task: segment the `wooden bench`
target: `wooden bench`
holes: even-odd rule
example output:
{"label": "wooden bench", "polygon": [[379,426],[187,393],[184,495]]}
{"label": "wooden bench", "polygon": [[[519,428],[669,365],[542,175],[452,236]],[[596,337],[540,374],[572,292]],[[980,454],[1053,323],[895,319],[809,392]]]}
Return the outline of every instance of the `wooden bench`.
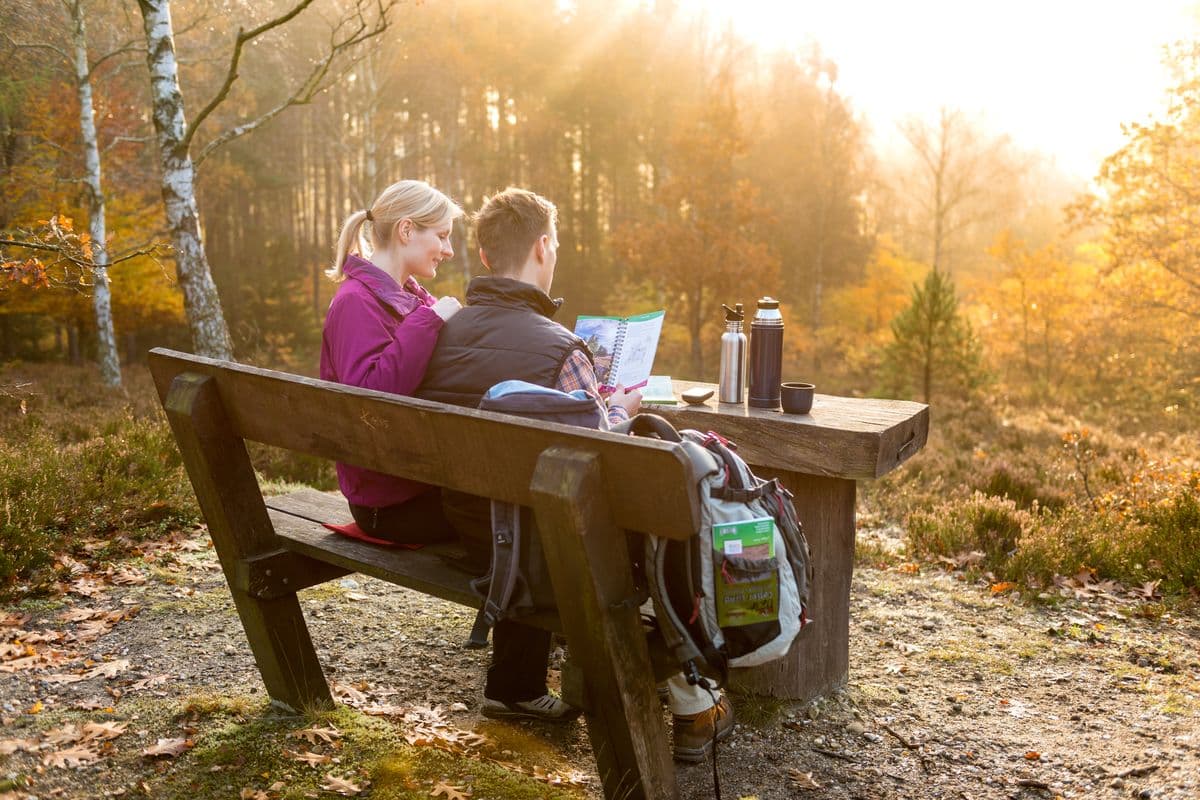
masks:
{"label": "wooden bench", "polygon": [[699,505],[688,462],[677,445],[515,418],[366,390],[156,348],[150,355],[151,371],[267,691],[273,700],[297,709],[333,703],[295,592],[355,571],[476,608],[481,600],[468,589],[469,575],[447,566],[438,556],[445,545],[406,552],[359,542],[326,530],[319,523],[346,520],[344,505],[312,491],[264,501],[244,443],[251,440],[534,508],[541,536],[561,615],[534,621],[566,634],[575,671],[564,670],[564,695],[582,708],[606,798],[676,798],[673,764],[644,631],[639,618],[624,529],[684,539],[698,528]]}

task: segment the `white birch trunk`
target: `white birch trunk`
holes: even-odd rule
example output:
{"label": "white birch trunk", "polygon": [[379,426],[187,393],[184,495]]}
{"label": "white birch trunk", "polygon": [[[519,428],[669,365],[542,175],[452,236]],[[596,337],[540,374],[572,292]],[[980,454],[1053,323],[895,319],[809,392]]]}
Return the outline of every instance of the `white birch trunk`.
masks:
{"label": "white birch trunk", "polygon": [[151,80],[153,116],[162,167],[162,193],[176,259],[177,273],[196,353],[213,358],[232,359],[232,345],[219,298],[204,249],[195,191],[195,173],[190,155],[182,145],[186,130],[183,99],[178,79],[169,0],[137,0],[143,19],[148,50],[147,59]]}
{"label": "white birch trunk", "polygon": [[84,15],[82,0],[74,0],[70,4],[75,75],[80,105],[80,129],[84,148],[90,236],[91,240],[94,281],[93,296],[97,338],[98,360],[103,381],[108,387],[119,387],[121,383],[120,365],[113,324],[106,241],[106,211],[102,187],[100,159],[95,122]]}

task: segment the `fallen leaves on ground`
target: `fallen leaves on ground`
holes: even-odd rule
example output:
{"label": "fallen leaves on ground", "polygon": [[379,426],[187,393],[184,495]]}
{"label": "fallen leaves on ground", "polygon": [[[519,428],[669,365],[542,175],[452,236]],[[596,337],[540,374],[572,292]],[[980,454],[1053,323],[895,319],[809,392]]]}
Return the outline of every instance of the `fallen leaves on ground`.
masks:
{"label": "fallen leaves on ground", "polygon": [[125,659],[113,660],[115,661],[104,662],[96,665],[83,674],[85,678],[103,677],[108,678],[114,677],[121,672],[129,668],[130,664],[129,660]]}
{"label": "fallen leaves on ground", "polygon": [[307,740],[310,744],[331,743],[336,739],[340,739],[342,734],[332,726],[325,728],[318,728],[314,727],[292,732],[291,735],[294,738],[301,738]]}
{"label": "fallen leaves on ground", "polygon": [[430,793],[431,797],[444,797],[448,800],[468,800],[471,796],[471,791],[469,788],[448,784],[444,782],[438,782]]}
{"label": "fallen leaves on ground", "polygon": [[98,761],[102,756],[99,750],[93,745],[81,745],[49,753],[42,758],[43,765],[61,768],[78,768]]}
{"label": "fallen leaves on ground", "polygon": [[822,787],[813,777],[813,772],[803,773],[797,769],[789,768],[787,772],[791,788],[803,790],[816,790]]}
{"label": "fallen leaves on ground", "polygon": [[142,755],[148,757],[176,757],[192,747],[193,743],[191,740],[182,738],[159,738],[155,744],[147,747],[142,751]]}
{"label": "fallen leaves on ground", "polygon": [[356,784],[349,779],[332,774],[325,776],[321,785],[322,789],[346,796],[352,796],[361,793],[365,788]]}
{"label": "fallen leaves on ground", "polygon": [[333,762],[332,756],[305,751],[292,751],[284,748],[283,754],[290,759],[296,761],[306,763],[311,766],[317,766]]}
{"label": "fallen leaves on ground", "polygon": [[266,791],[259,789],[255,789],[247,787],[241,790],[239,796],[239,800],[269,800],[269,796]]}
{"label": "fallen leaves on ground", "polygon": [[440,706],[416,706],[406,713],[403,718],[407,725],[404,736],[407,743],[416,746],[432,746],[455,753],[460,753],[480,747],[489,741],[486,736],[454,727],[445,719],[445,713]]}

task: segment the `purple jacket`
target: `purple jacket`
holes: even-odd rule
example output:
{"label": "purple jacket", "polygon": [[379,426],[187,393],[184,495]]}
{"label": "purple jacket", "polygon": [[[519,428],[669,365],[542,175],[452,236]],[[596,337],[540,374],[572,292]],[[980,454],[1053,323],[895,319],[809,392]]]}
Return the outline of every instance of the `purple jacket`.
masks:
{"label": "purple jacket", "polygon": [[[389,275],[365,259],[350,254],[343,267],[345,278],[332,300],[325,320],[319,373],[321,379],[364,388],[409,396],[421,382],[443,322],[431,308],[435,299],[411,277],[402,287]],[[375,472],[348,464],[336,463],[339,487],[349,502],[366,507],[383,507],[403,502],[430,489],[430,485]]]}

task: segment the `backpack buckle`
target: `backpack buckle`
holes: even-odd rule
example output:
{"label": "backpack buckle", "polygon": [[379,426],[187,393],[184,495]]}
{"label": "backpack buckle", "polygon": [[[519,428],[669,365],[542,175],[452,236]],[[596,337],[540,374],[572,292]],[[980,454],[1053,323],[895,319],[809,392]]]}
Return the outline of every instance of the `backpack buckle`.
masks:
{"label": "backpack buckle", "polygon": [[701,445],[707,447],[715,442],[720,444],[732,450],[737,450],[737,445],[715,431],[709,430],[706,433]]}

